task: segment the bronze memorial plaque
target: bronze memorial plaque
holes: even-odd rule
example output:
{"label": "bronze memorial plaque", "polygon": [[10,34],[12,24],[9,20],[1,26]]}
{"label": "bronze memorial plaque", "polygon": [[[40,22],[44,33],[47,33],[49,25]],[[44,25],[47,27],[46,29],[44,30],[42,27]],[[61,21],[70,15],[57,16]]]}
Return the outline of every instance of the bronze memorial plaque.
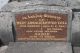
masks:
{"label": "bronze memorial plaque", "polygon": [[68,15],[67,14],[55,13],[43,13],[39,12],[41,13],[30,13],[16,14],[16,41],[67,41],[67,37],[68,23]]}

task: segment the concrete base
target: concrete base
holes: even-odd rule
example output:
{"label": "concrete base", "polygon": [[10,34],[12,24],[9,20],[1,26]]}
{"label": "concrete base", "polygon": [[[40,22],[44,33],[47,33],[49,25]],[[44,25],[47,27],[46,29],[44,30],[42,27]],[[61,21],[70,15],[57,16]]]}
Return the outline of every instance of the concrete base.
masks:
{"label": "concrete base", "polygon": [[9,46],[6,52],[7,53],[72,53],[72,48],[70,43],[62,42],[26,42],[28,43],[24,42],[19,42],[13,43],[14,42],[10,43],[9,42]]}

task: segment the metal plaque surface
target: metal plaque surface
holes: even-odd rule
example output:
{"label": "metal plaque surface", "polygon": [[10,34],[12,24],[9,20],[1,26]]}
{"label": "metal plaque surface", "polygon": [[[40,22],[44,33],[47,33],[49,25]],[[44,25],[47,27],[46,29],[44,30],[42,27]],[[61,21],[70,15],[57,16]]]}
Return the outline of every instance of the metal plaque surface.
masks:
{"label": "metal plaque surface", "polygon": [[37,13],[30,13],[16,14],[16,40],[19,41],[54,41],[52,40],[57,41],[66,41],[67,40],[67,36],[68,22],[68,15],[67,14],[53,13],[48,12],[50,13],[39,12]]}

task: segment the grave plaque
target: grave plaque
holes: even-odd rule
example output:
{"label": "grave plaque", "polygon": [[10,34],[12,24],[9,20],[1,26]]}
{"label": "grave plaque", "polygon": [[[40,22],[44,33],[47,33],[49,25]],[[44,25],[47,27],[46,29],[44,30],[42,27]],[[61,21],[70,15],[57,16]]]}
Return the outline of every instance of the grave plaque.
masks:
{"label": "grave plaque", "polygon": [[25,12],[27,13],[22,13],[16,14],[16,41],[67,41],[67,35],[69,35],[68,32],[68,16],[69,18],[68,14],[54,13],[55,12],[51,13],[53,12],[33,12],[31,13],[27,12],[29,13]]}

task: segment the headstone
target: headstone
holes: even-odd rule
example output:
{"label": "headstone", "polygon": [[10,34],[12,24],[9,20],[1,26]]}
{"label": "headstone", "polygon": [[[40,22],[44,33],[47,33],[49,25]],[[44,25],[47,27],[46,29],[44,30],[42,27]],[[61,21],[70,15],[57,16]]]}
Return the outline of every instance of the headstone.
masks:
{"label": "headstone", "polygon": [[[39,5],[32,5],[34,4],[29,5],[24,8],[21,8],[20,7],[24,6],[23,7],[25,6],[21,5],[23,6],[18,6],[19,8],[18,8],[14,7],[16,6],[16,3],[15,6],[13,4],[13,7],[8,11],[12,11],[13,12],[10,12],[14,14],[5,15],[7,16],[15,14],[15,22],[14,20],[13,22],[14,18],[12,19],[11,17],[11,21],[12,22],[7,21],[10,23],[9,27],[11,24],[12,23],[10,22],[15,23],[11,25],[14,26],[15,28],[15,30],[12,26],[12,28],[9,29],[12,29],[9,34],[9,35],[12,34],[13,31],[17,33],[14,34],[13,32],[13,36],[11,36],[7,37],[9,36],[6,37],[9,39],[8,41],[10,41],[10,40],[9,37],[11,37],[11,40],[14,36],[14,38],[16,42],[9,43],[9,46],[7,50],[6,49],[6,53],[27,53],[25,52],[30,53],[72,53],[71,43],[69,42],[71,39],[71,27],[72,11],[67,7],[55,6]],[[5,29],[6,27],[7,23],[5,26],[4,24],[5,28],[2,29]],[[33,42],[29,42],[30,41],[34,41]],[[5,23],[4,20],[3,23]],[[34,3],[33,1],[32,3]],[[10,18],[9,16],[8,18]],[[2,35],[1,37],[3,37]],[[29,41],[27,42],[25,41]],[[22,41],[24,42],[21,42]],[[60,42],[57,42],[58,41]]]}
{"label": "headstone", "polygon": [[71,25],[70,27],[71,23],[71,10],[70,12],[69,8],[58,7],[44,6],[30,6],[28,7],[26,8],[28,9],[19,10],[15,10],[16,14],[14,15],[16,15],[15,18],[16,22],[15,20],[16,24],[16,41],[67,41],[71,39],[69,39],[71,34],[70,29],[71,31]]}

